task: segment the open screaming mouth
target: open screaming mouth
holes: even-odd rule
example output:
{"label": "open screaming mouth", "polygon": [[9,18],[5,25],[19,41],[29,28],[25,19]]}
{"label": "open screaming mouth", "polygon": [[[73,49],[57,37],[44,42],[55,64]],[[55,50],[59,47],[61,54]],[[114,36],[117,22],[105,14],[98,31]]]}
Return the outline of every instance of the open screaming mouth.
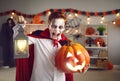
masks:
{"label": "open screaming mouth", "polygon": [[55,36],[59,36],[61,34],[59,33],[57,34],[53,32],[52,35]]}

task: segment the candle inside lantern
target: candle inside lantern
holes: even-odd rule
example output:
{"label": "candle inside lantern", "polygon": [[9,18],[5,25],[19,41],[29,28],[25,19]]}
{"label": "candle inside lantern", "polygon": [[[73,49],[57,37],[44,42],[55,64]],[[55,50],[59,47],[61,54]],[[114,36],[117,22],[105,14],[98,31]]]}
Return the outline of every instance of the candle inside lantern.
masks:
{"label": "candle inside lantern", "polygon": [[17,42],[17,49],[18,53],[22,53],[25,54],[27,49],[26,50],[27,46],[27,41],[25,40],[17,40],[16,44]]}

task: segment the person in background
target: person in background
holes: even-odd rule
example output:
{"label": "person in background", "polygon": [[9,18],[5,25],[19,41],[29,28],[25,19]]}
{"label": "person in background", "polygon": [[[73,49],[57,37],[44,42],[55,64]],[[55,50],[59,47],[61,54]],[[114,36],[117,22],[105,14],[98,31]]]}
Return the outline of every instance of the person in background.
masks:
{"label": "person in background", "polygon": [[43,31],[38,31],[28,35],[29,43],[30,46],[29,50],[30,56],[29,58],[19,59],[16,60],[16,81],[73,81],[73,74],[71,73],[65,73],[60,71],[55,67],[55,63],[54,60],[56,52],[64,45],[67,44],[67,38],[63,33],[64,29],[65,31],[66,17],[60,12],[54,12],[52,13],[51,13],[48,19],[48,28],[47,28]]}
{"label": "person in background", "polygon": [[3,66],[4,68],[8,68],[11,67],[9,68],[15,67],[15,61],[13,55],[14,55],[14,51],[13,47],[14,49],[13,44],[13,29],[12,29],[15,25],[15,23],[13,19],[9,18],[8,18],[6,22],[2,24],[2,27],[0,33],[0,43],[2,44],[0,44],[2,48],[3,52],[2,50],[3,62]]}

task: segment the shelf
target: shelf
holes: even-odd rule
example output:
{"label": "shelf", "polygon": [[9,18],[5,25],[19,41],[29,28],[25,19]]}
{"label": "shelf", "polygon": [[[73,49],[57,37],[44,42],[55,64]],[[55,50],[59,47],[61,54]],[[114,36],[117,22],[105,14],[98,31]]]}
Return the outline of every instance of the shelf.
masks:
{"label": "shelf", "polygon": [[34,24],[28,23],[30,24],[26,23],[28,24],[19,24],[22,25],[33,25],[31,26],[36,25],[46,25],[44,24]]}
{"label": "shelf", "polygon": [[107,35],[85,35],[85,37],[107,37]]}
{"label": "shelf", "polygon": [[46,29],[45,24],[25,24],[25,25],[24,29],[26,34],[30,34],[35,31],[40,30],[45,30]]}
{"label": "shelf", "polygon": [[106,67],[99,67],[92,65],[88,68],[91,69],[95,69],[93,70],[97,69],[102,70],[106,69]]}
{"label": "shelf", "polygon": [[85,48],[92,49],[107,49],[107,47],[98,47],[94,46],[88,47],[90,46],[85,46]]}
{"label": "shelf", "polygon": [[108,57],[100,57],[94,56],[90,56],[91,59],[108,59]]}
{"label": "shelf", "polygon": [[[108,32],[107,25],[103,25],[100,24],[96,25],[86,25],[84,28],[84,46],[88,51],[91,56],[90,57],[90,61],[91,59],[90,64],[90,69],[97,70],[102,70],[107,69],[107,65],[106,67],[108,60]],[[105,27],[106,30],[103,32],[104,33],[100,35],[100,33],[97,29],[100,27],[102,27],[100,26]]]}
{"label": "shelf", "polygon": [[24,24],[27,25],[33,25],[31,26],[35,25],[39,25],[37,26],[42,25],[46,25],[44,24]]}

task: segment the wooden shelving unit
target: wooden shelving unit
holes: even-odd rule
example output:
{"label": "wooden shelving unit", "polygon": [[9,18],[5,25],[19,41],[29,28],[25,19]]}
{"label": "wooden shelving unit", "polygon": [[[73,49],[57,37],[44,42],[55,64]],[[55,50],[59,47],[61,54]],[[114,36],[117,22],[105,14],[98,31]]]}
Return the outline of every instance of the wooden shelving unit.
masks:
{"label": "wooden shelving unit", "polygon": [[[107,65],[106,67],[108,60],[108,32],[107,25],[100,24],[100,25],[98,24],[96,25],[86,25],[84,28],[84,46],[88,51],[90,55],[91,62],[90,63],[90,69],[107,69]],[[99,31],[98,33],[97,28],[99,27],[101,26],[105,27],[106,30],[103,32],[103,35],[99,35]]]}

